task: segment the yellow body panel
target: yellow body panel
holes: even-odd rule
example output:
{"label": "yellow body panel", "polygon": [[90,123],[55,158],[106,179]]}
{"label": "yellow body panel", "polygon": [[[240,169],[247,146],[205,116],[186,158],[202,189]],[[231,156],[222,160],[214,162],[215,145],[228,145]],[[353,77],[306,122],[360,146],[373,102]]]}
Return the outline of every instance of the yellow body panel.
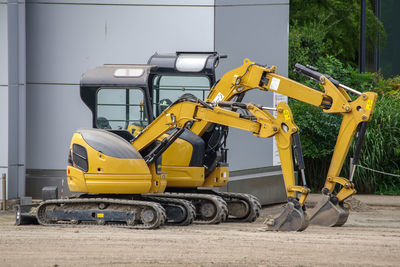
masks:
{"label": "yellow body panel", "polygon": [[162,166],[162,172],[168,173],[167,178],[167,183],[169,187],[198,187],[203,185],[204,181],[204,167],[193,167],[171,166]]}
{"label": "yellow body panel", "polygon": [[165,166],[189,166],[193,151],[193,149],[192,145],[188,142],[182,139],[179,138],[175,140],[175,141],[162,155],[162,165]]}
{"label": "yellow body panel", "polygon": [[147,176],[131,174],[124,175],[116,174],[84,174],[85,179],[87,188],[89,193],[101,193],[108,194],[106,193],[117,194],[135,194],[146,193],[150,191],[151,183],[151,176]]}
{"label": "yellow body panel", "polygon": [[167,174],[162,172],[161,173],[157,173],[155,163],[151,163],[149,166],[151,172],[152,178],[152,183],[151,187],[149,191],[151,193],[162,193],[164,192],[167,185],[167,178],[166,180]]}
{"label": "yellow body panel", "polygon": [[70,149],[72,149],[72,144],[78,144],[86,148],[88,160],[88,171],[84,172],[75,167],[68,166],[69,173],[67,170],[68,184],[71,192],[92,193],[105,193],[132,194],[147,193],[149,192],[153,182],[152,175],[148,166],[143,158],[137,159],[125,159],[112,157],[97,151],[87,144],[80,133],[75,133],[72,139]]}
{"label": "yellow body panel", "polygon": [[69,189],[72,192],[88,192],[85,180],[83,171],[79,169],[72,166],[68,166],[67,169],[67,181]]}
{"label": "yellow body panel", "polygon": [[206,178],[202,187],[219,187],[227,185],[229,178],[229,172],[228,167],[216,167],[214,171],[209,174]]}

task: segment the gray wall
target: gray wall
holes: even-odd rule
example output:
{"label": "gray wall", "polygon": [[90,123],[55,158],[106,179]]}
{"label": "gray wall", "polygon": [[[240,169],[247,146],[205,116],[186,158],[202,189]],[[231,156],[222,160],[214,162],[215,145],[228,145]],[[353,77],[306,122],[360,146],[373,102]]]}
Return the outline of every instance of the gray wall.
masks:
{"label": "gray wall", "polygon": [[[213,50],[213,33],[214,11],[213,6],[202,6],[208,1],[181,1],[179,6],[176,1],[57,1],[61,4],[51,4],[36,1],[28,1],[27,8],[27,73],[28,89],[27,118],[28,122],[27,145],[27,169],[64,169],[66,165],[66,157],[71,136],[76,129],[91,126],[91,114],[79,97],[79,80],[82,73],[103,63],[144,63],[155,51],[166,52],[181,50],[193,50],[208,51]],[[79,2],[89,3],[94,2],[113,3],[104,5],[76,4]],[[158,6],[154,3],[167,5],[174,4],[173,6]],[[62,4],[67,2],[72,4]]]}
{"label": "gray wall", "polygon": [[[79,80],[82,73],[104,63],[145,63],[154,52],[171,52],[179,50],[217,51],[230,56],[219,65],[219,75],[242,64],[245,57],[262,64],[277,65],[280,74],[287,74],[288,44],[288,19],[289,5],[288,0],[236,0],[115,0],[54,0],[50,1],[32,0],[0,0],[0,119],[4,127],[0,134],[0,165],[19,164],[26,165],[28,196],[38,183],[58,183],[64,175],[68,148],[71,136],[76,129],[91,126],[91,114],[79,97]],[[254,138],[248,133],[231,130],[229,141],[229,159],[232,170],[263,167],[272,165],[272,141]],[[9,169],[11,197],[24,195],[25,166],[14,167]],[[251,92],[245,100],[272,106],[272,97],[266,93]]]}
{"label": "gray wall", "polygon": [[[8,39],[7,6],[6,2],[0,2],[0,120],[1,124],[0,137],[0,166],[8,166]],[[0,172],[8,174],[8,168],[0,168]],[[0,188],[0,192],[2,193],[2,188]]]}
{"label": "gray wall", "polygon": [[[224,73],[243,64],[243,60],[247,58],[257,63],[270,66],[276,65],[278,69],[278,74],[287,75],[288,67],[288,44],[289,0],[273,1],[240,1],[216,0],[215,49],[221,53],[228,54],[228,59],[222,61],[218,69],[218,73],[220,76]],[[249,133],[234,129],[230,129],[228,144],[229,149],[228,158],[230,165],[230,170],[235,170],[264,167],[272,165],[272,139],[263,139],[254,137]],[[248,93],[245,97],[243,101],[261,104],[272,107],[273,105],[273,98],[271,92],[258,92],[254,90]]]}
{"label": "gray wall", "polygon": [[25,192],[25,168],[26,112],[26,84],[25,63],[26,59],[25,50],[25,0],[11,0],[9,1],[0,1],[0,106],[0,119],[1,123],[0,138],[0,166],[7,167],[0,169],[1,173],[7,173],[7,192],[8,198],[12,198],[24,196]]}

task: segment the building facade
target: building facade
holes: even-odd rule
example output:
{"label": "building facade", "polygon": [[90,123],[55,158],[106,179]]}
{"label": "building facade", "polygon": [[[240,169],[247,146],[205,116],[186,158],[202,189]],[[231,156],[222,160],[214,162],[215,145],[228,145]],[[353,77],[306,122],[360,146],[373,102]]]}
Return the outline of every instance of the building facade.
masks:
{"label": "building facade", "polygon": [[[146,63],[148,58],[156,52],[193,51],[217,51],[228,56],[217,69],[219,76],[231,69],[241,65],[245,57],[258,63],[277,66],[279,74],[287,75],[288,61],[288,34],[289,0],[174,0],[55,0],[51,1],[29,0],[0,0],[0,120],[3,126],[0,132],[0,172],[8,174],[8,199],[26,196],[40,197],[40,188],[45,185],[59,185],[64,178],[69,144],[74,130],[91,127],[91,113],[81,100],[79,93],[79,81],[82,73],[97,66],[108,63]],[[232,179],[238,181],[245,177],[261,178],[269,172],[275,177],[281,175],[277,168],[267,169],[273,165],[273,140],[258,139],[238,130],[231,130],[228,140],[230,169],[234,171]],[[243,101],[273,106],[273,95],[268,93],[252,92]],[[269,187],[270,195],[284,184],[281,176],[275,187]]]}

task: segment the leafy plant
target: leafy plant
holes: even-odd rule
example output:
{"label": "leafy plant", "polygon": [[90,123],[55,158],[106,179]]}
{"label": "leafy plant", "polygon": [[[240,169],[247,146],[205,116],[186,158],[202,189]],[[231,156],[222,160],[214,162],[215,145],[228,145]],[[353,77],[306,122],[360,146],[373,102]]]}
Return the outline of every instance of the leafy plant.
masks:
{"label": "leafy plant", "polygon": [[[311,87],[322,90],[319,84],[293,72],[294,63],[309,64],[318,68],[319,72],[328,74],[348,86],[360,91],[376,91],[379,95],[374,114],[367,130],[360,160],[361,165],[374,169],[396,174],[400,174],[400,76],[388,79],[384,79],[380,73],[359,73],[356,68],[359,41],[360,1],[356,0],[341,1],[337,0],[290,0],[289,65],[289,77]],[[299,127],[306,167],[308,185],[315,191],[320,191],[324,184],[337,137],[341,121],[341,115],[323,113],[321,109],[295,100],[288,100],[294,115],[294,120]],[[368,193],[388,193],[393,194],[400,193],[400,179],[395,177],[381,174],[358,167],[355,172],[354,179],[358,191]],[[369,49],[375,48],[378,35],[381,43],[385,41],[385,34],[382,24],[373,14],[370,1],[367,1],[367,36]],[[341,175],[349,178],[349,158],[346,158]],[[354,149],[354,141],[348,154],[352,156]]]}
{"label": "leafy plant", "polygon": [[[374,114],[367,130],[359,164],[366,167],[388,173],[400,175],[400,101],[396,96],[390,95],[381,95],[377,102]],[[400,192],[400,177],[396,177],[375,172],[358,167],[355,172],[355,183],[358,191],[369,193],[377,193]],[[348,178],[349,160],[346,160],[342,174]],[[353,143],[349,155],[353,155],[354,147]]]}
{"label": "leafy plant", "polygon": [[[331,55],[339,59],[340,61],[353,66],[357,66],[358,58],[360,23],[360,0],[348,0],[344,1],[340,0],[290,0],[290,32],[302,29],[307,36],[307,28],[312,29],[315,33],[314,38],[323,40],[325,52],[319,55],[323,56],[327,54]],[[377,44],[378,39],[380,45],[384,44],[386,37],[385,32],[382,24],[375,16],[372,9],[371,1],[367,1],[366,18],[366,24],[367,48],[372,50]]]}

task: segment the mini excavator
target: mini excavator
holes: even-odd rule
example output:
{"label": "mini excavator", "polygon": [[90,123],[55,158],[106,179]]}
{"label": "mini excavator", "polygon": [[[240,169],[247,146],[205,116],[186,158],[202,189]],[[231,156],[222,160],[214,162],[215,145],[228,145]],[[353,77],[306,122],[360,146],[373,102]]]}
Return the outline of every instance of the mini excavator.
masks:
{"label": "mini excavator", "polygon": [[[293,116],[288,105],[284,103],[278,104],[276,120],[268,111],[272,109],[257,105],[231,102],[206,103],[189,94],[185,94],[166,109],[135,137],[128,135],[126,131],[114,132],[101,129],[83,129],[76,132],[71,141],[67,172],[69,191],[83,193],[78,197],[67,199],[52,199],[46,200],[29,212],[35,213],[38,222],[43,225],[75,224],[82,223],[112,224],[122,227],[146,229],[157,228],[165,222],[177,225],[188,225],[194,219],[205,222],[220,222],[226,219],[228,215],[226,204],[220,197],[206,194],[171,193],[163,194],[167,184],[167,173],[159,172],[157,162],[164,151],[193,123],[203,121],[229,126],[248,131],[260,138],[276,137],[284,175],[286,187],[290,189],[288,193],[288,212],[269,226],[281,230],[304,230],[309,224],[302,208],[309,190],[304,187],[295,185],[292,154],[292,140],[299,140],[297,127],[292,120]],[[296,155],[302,155],[299,144]],[[300,200],[295,199],[297,191],[301,195]],[[246,110],[249,114],[243,115],[239,110]],[[223,174],[220,179],[226,180]],[[25,216],[21,213],[16,216]]]}
{"label": "mini excavator", "polygon": [[[357,164],[360,154],[368,122],[372,117],[378,94],[371,92],[359,92],[342,84],[328,75],[319,73],[315,67],[296,64],[294,71],[316,81],[323,86],[324,92],[306,86],[290,79],[276,74],[276,67],[265,67],[245,59],[242,66],[225,74],[217,84],[211,89],[207,99],[213,101],[217,100],[228,101],[234,98],[240,102],[247,90],[258,89],[265,91],[272,91],[321,108],[324,112],[339,114],[343,117],[324,187],[322,191],[323,199],[308,213],[311,224],[327,226],[341,226],[346,222],[349,215],[348,209],[344,207],[343,201],[356,193],[353,182],[354,167],[349,179],[339,176],[352,141],[357,132],[357,136],[355,150],[353,158],[353,164]],[[195,133],[201,134],[205,126],[205,122],[200,122],[190,129]],[[359,96],[353,101],[346,91]],[[333,192],[338,187],[338,193]]]}
{"label": "mini excavator", "polygon": [[[215,77],[215,69],[218,65],[219,60],[224,57],[215,52],[179,52],[172,54],[155,54],[149,59],[148,64],[154,66],[150,72],[150,82],[148,88],[147,114],[159,115],[159,110],[165,101],[172,102],[164,96],[170,97],[172,87],[166,78],[183,81],[182,90],[190,91],[191,86],[186,77],[206,76],[212,85],[207,97],[203,94],[203,99],[207,102],[232,101],[241,102],[248,91],[256,89],[278,93],[321,108],[323,112],[339,114],[343,117],[338,136],[322,193],[322,198],[315,208],[307,212],[311,223],[326,226],[339,226],[345,223],[349,215],[349,211],[344,205],[344,200],[356,193],[353,182],[354,167],[349,179],[339,176],[353,138],[357,134],[355,151],[353,158],[353,164],[357,164],[368,122],[372,117],[378,94],[371,92],[359,92],[342,84],[328,75],[320,73],[311,66],[294,65],[296,72],[318,82],[323,87],[324,91],[311,88],[276,73],[276,67],[268,67],[260,65],[245,59],[243,65],[224,74],[217,83]],[[190,154],[184,155],[178,160],[174,155],[182,145],[181,139],[177,139],[175,143],[163,153],[161,166],[162,170],[168,173],[168,180],[167,191],[186,191],[199,187],[217,187],[224,186],[225,182],[217,179],[223,173],[228,173],[226,141],[227,133],[226,127],[201,121],[193,123],[189,131],[202,138],[206,145],[206,149],[203,165],[205,169],[205,179],[196,180],[196,176],[200,178],[204,170],[196,168],[188,162]],[[252,205],[252,196],[247,194],[241,194],[241,200],[251,209],[256,209],[257,205]],[[238,210],[228,203],[231,198],[222,196],[228,204],[229,215]],[[254,218],[242,216],[241,221],[250,221]],[[351,99],[347,92],[358,96],[355,100]],[[84,95],[82,98],[88,106],[92,106]],[[218,194],[209,189],[207,193]],[[304,180],[304,169],[300,168]],[[93,127],[97,125],[94,116]],[[156,107],[152,110],[152,104]],[[255,214],[255,212],[246,213]]]}
{"label": "mini excavator", "polygon": [[[295,71],[321,84],[325,91],[314,89],[277,74],[274,66],[268,68],[245,59],[243,65],[228,72],[216,83],[215,70],[220,59],[226,57],[214,52],[178,52],[173,54],[155,54],[149,59],[148,65],[156,66],[150,70],[150,82],[148,86],[148,93],[147,113],[158,116],[163,103],[170,103],[170,93],[173,87],[167,78],[183,81],[182,90],[190,91],[191,85],[186,78],[200,76],[208,78],[212,86],[207,96],[203,93],[203,99],[207,102],[230,101],[241,102],[248,91],[256,89],[278,93],[321,108],[324,112],[339,114],[343,117],[330,166],[322,193],[322,198],[315,208],[308,211],[311,223],[326,226],[339,226],[345,223],[349,215],[349,211],[344,205],[344,200],[356,193],[353,182],[354,168],[349,179],[339,176],[353,138],[357,132],[356,148],[352,163],[357,164],[368,122],[371,120],[377,97],[373,92],[359,92],[342,84],[328,75],[319,73],[314,67],[296,64]],[[225,142],[227,135],[227,129],[223,126],[202,121],[193,123],[190,131],[201,137],[207,146],[203,162],[205,179],[195,179],[203,174],[202,168],[198,169],[189,163],[190,154],[184,155],[179,159],[173,156],[182,146],[181,139],[177,139],[175,143],[163,153],[161,168],[168,173],[168,182],[167,191],[186,191],[199,187],[219,187],[226,184],[217,179],[222,173],[228,173],[227,167]],[[253,210],[257,206],[252,204],[251,195],[241,194],[242,201]],[[93,106],[84,95],[82,98],[89,107]],[[347,92],[359,96],[355,100],[351,99]],[[251,221],[254,217],[242,217],[241,221]],[[232,204],[229,213],[237,211]],[[94,115],[93,126],[98,128]],[[224,197],[225,201],[229,204],[229,197]],[[208,189],[208,193],[216,194]],[[150,114],[147,119],[152,120]]]}
{"label": "mini excavator", "polygon": [[[215,70],[220,59],[226,57],[214,52],[178,52],[173,54],[154,54],[149,60],[147,65],[105,65],[85,73],[81,80],[81,98],[93,113],[93,127],[105,129],[131,141],[131,134],[138,136],[145,127],[161,114],[163,110],[171,104],[176,91],[190,92],[210,103],[228,102],[232,111],[237,110],[246,92],[253,89],[276,92],[321,108],[324,112],[341,114],[343,119],[323,191],[323,198],[314,209],[308,212],[312,223],[329,226],[338,226],[345,223],[349,214],[343,205],[343,201],[355,193],[352,175],[349,179],[338,177],[352,140],[357,131],[357,136],[354,163],[358,160],[367,124],[372,116],[377,96],[370,92],[361,93],[345,86],[327,75],[322,74],[310,66],[304,67],[296,63],[295,71],[321,83],[325,92],[308,87],[277,74],[275,66],[268,68],[245,59],[242,66],[227,73],[216,83]],[[180,196],[194,194],[209,198],[213,195],[221,204],[220,210],[229,210],[218,219],[204,219],[205,213],[215,210],[215,205],[201,205],[189,199],[195,207],[197,221],[208,222],[217,222],[227,219],[233,221],[254,221],[259,213],[260,205],[256,198],[248,194],[229,193],[200,189],[199,187],[213,188],[226,185],[229,176],[226,145],[227,127],[222,124],[199,120],[193,120],[159,157],[156,164],[157,170],[166,173],[167,185],[165,190],[169,192],[170,198],[178,198],[177,191]],[[304,207],[306,188],[294,191],[287,184],[288,204],[275,223],[270,223],[269,229],[278,230],[282,221],[288,221],[288,215],[293,208]],[[190,79],[204,76],[208,82],[194,85]],[[292,227],[286,226],[285,230],[296,230],[303,229],[306,223],[299,223]],[[298,161],[304,184],[306,186],[302,159]],[[352,102],[345,90],[360,96]],[[138,150],[142,149],[140,143],[130,142]],[[177,81],[181,81],[181,88],[171,86]],[[298,137],[294,136],[295,147],[300,145]],[[168,132],[162,136],[166,138],[172,132]],[[143,99],[138,102],[132,102],[133,99]],[[111,108],[120,108],[112,113]],[[335,188],[339,189],[339,193],[334,193]],[[281,161],[286,159],[280,154]],[[202,86],[202,90],[193,90]],[[155,142],[144,151],[154,146]],[[185,220],[177,220],[184,224]],[[204,94],[209,90],[208,97]],[[161,137],[157,142],[163,141]]]}

